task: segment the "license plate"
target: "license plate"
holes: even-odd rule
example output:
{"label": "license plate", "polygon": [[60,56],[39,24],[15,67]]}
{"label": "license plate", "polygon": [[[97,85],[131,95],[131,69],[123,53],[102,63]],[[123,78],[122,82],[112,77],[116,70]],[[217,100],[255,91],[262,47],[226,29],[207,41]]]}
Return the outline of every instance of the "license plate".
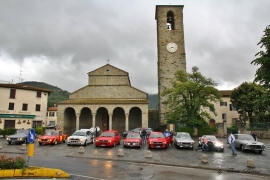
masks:
{"label": "license plate", "polygon": [[101,146],[105,146],[103,143]]}
{"label": "license plate", "polygon": [[155,146],[158,148],[160,148],[160,146]]}

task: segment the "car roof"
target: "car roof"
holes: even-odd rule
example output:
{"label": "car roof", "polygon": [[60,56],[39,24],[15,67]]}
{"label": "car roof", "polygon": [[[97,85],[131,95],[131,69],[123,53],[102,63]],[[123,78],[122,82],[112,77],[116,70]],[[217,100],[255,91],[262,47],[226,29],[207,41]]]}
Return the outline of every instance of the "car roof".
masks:
{"label": "car roof", "polygon": [[90,129],[82,129],[80,130],[76,130],[79,131],[83,132],[90,131]]}
{"label": "car roof", "polygon": [[119,132],[116,130],[108,130],[106,131],[102,131],[105,132]]}

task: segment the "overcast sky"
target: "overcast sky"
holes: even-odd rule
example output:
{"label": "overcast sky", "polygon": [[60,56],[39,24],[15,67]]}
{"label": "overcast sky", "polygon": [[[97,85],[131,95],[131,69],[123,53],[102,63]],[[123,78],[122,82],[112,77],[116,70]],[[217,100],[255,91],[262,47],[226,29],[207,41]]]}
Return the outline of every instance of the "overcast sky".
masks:
{"label": "overcast sky", "polygon": [[262,49],[257,44],[260,40],[267,25],[270,25],[270,0],[262,0],[170,0],[81,0],[0,0],[0,83],[18,83],[20,78],[24,81],[35,81],[44,82],[72,92],[88,84],[87,73],[107,64],[109,59],[110,64],[129,73],[132,86],[149,94],[157,94],[157,39],[155,13],[155,5],[184,5],[184,27],[187,70],[190,73],[193,66],[197,66],[202,74],[218,83],[218,90],[231,90],[245,81],[253,81],[255,73],[258,67],[250,64],[255,58],[255,54]]}

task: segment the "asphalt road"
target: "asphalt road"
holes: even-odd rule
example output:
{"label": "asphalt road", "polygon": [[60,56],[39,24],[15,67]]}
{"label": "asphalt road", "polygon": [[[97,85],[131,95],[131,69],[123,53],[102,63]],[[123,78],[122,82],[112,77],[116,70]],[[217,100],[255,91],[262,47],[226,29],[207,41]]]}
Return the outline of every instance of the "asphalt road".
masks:
{"label": "asphalt road", "polygon": [[[270,175],[270,168],[269,164],[270,154],[268,150],[270,149],[270,144],[268,139],[262,139],[261,141],[265,143],[267,149],[261,154],[254,152],[242,152],[238,150],[238,156],[231,156],[231,149],[227,147],[225,148],[225,152],[212,152],[204,153],[200,151],[185,149],[177,149],[173,146],[171,146],[167,149],[151,149],[152,158],[145,158],[145,152],[149,150],[145,146],[140,149],[124,148],[120,144],[112,148],[96,148],[93,144],[83,147],[83,153],[78,153],[81,151],[80,146],[68,146],[65,144],[39,146],[37,142],[35,142],[34,156],[30,158],[30,166],[40,166],[60,168],[64,170],[67,168],[67,172],[71,174],[84,175],[83,172],[87,172],[91,169],[96,169],[94,165],[98,162],[96,168],[103,167],[110,162],[114,165],[112,165],[112,177],[104,176],[104,172],[98,171],[98,174],[92,173],[94,178],[109,179],[113,178],[118,179],[122,176],[128,179],[136,178],[140,175],[142,179],[176,179],[180,176],[187,177],[183,179],[190,177],[194,177],[191,179],[197,179],[197,175],[206,173],[205,179],[228,179],[232,176],[239,177],[238,179],[255,179],[262,175]],[[0,138],[0,142],[2,143],[2,149],[0,149],[0,153],[12,156],[15,154],[20,154],[27,157],[27,150],[21,150],[22,145],[18,144],[14,145],[10,145],[2,138]],[[251,158],[255,160],[255,168],[247,168],[247,160]],[[201,163],[201,157],[205,153],[209,158],[208,163]],[[118,157],[118,150],[123,148],[124,152],[124,157]],[[239,175],[246,172],[250,176]],[[138,166],[143,168],[139,170],[135,170]],[[89,173],[84,176],[89,177]],[[138,171],[140,174],[133,173]],[[226,139],[221,139],[225,142],[226,142]],[[209,178],[207,174],[211,175]]]}

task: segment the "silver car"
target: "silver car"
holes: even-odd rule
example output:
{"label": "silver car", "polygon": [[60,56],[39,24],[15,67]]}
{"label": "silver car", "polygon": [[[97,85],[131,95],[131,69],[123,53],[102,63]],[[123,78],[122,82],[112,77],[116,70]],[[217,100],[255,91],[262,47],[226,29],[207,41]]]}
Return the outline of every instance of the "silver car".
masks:
{"label": "silver car", "polygon": [[173,137],[173,142],[175,147],[176,146],[178,148],[189,148],[193,149],[194,147],[194,141],[191,137],[189,133],[185,132],[176,132]]}
{"label": "silver car", "polygon": [[15,143],[13,144],[18,143],[28,143],[28,139],[27,139],[29,131],[30,130],[18,129],[15,134],[11,135],[9,135],[6,139],[8,143],[8,144]]}
{"label": "silver car", "polygon": [[260,154],[265,150],[265,146],[264,143],[257,141],[256,142],[252,135],[248,134],[234,134],[235,138],[235,147],[241,149],[241,151],[250,150],[258,151]]}

